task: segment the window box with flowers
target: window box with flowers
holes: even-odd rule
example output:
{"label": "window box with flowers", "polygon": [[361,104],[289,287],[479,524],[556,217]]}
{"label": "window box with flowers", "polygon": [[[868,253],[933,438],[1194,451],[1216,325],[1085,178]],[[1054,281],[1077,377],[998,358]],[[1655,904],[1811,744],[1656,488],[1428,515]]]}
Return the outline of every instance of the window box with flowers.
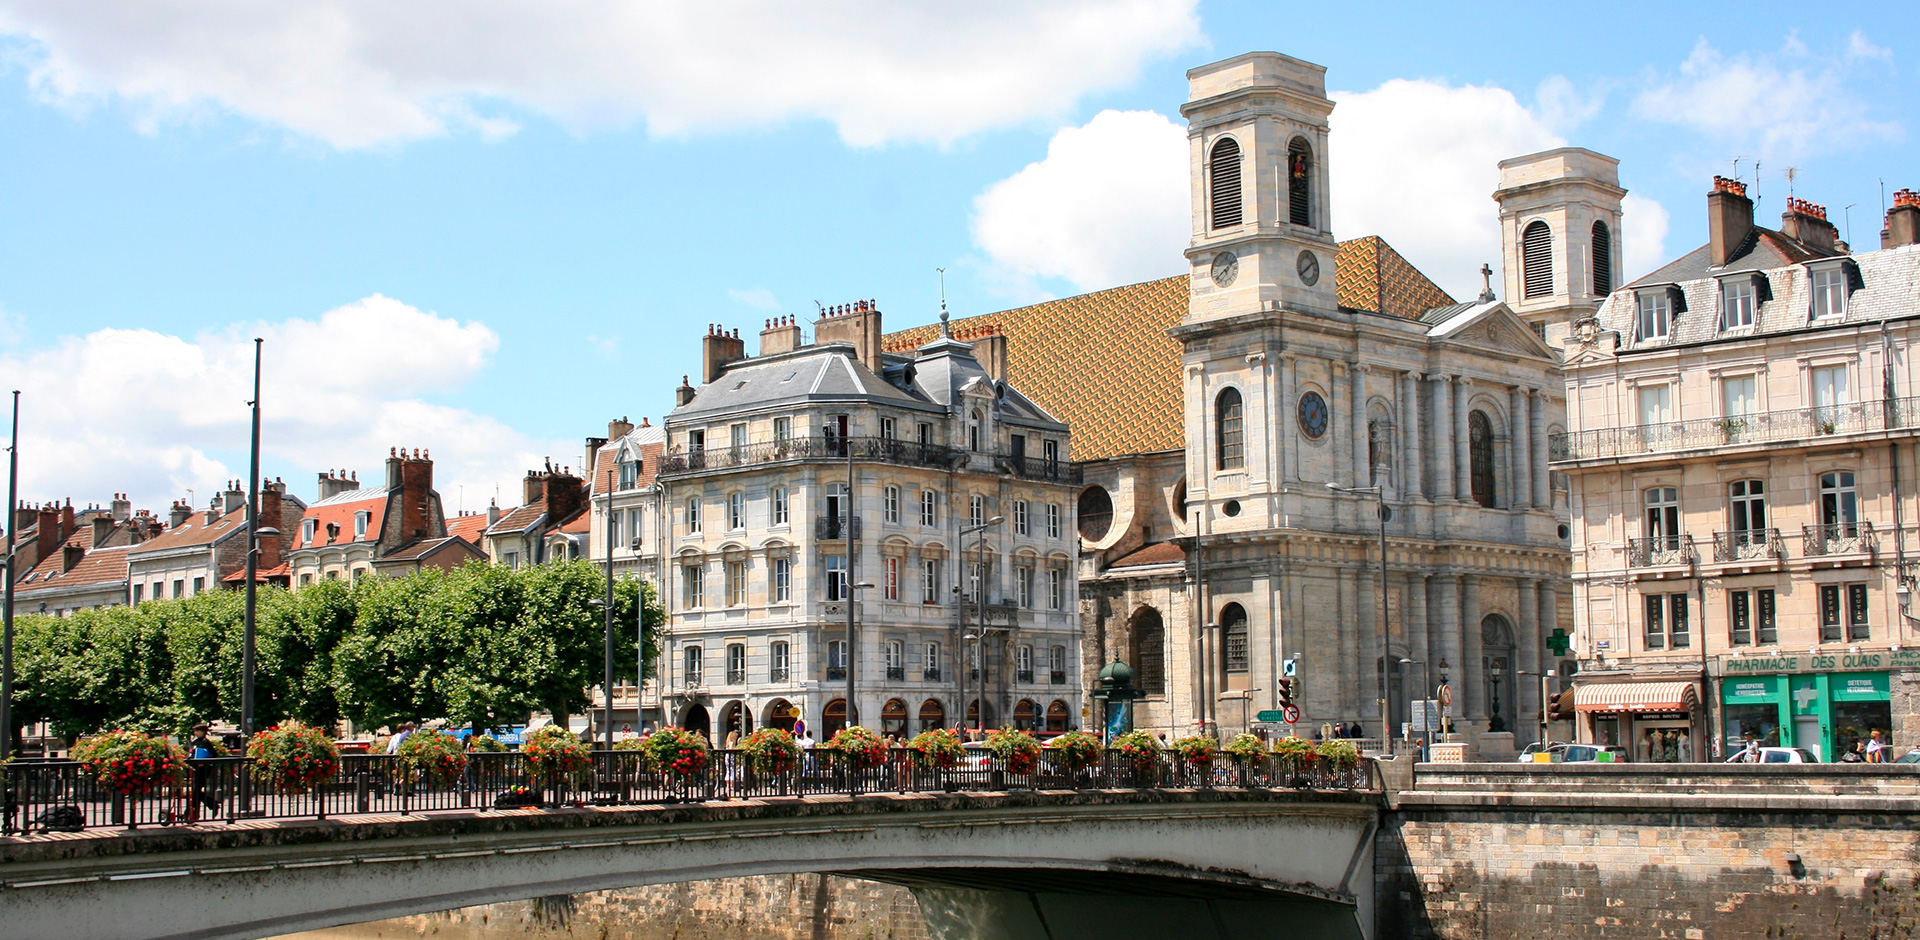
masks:
{"label": "window box with flowers", "polygon": [[452,736],[436,732],[418,731],[407,736],[402,742],[397,752],[398,763],[408,782],[420,782],[430,786],[443,787],[461,779],[467,767],[467,755],[460,742]]}
{"label": "window box with flowers", "polygon": [[848,785],[855,791],[859,790],[862,777],[869,772],[886,765],[889,753],[885,741],[869,729],[856,725],[840,730],[828,742],[828,749],[841,753],[844,766],[848,772]]}
{"label": "window box with flowers", "polygon": [[531,775],[545,786],[557,789],[576,783],[591,767],[591,755],[588,746],[571,732],[555,726],[546,726],[526,736],[520,750]]}
{"label": "window box with flowers", "polygon": [[798,742],[790,732],[776,727],[762,727],[747,735],[737,743],[750,771],[760,777],[786,778],[799,767],[801,752]]}
{"label": "window box with flowers", "polygon": [[702,782],[710,759],[709,746],[706,738],[697,733],[678,727],[664,727],[642,739],[642,749],[648,756],[650,765],[657,767],[668,783],[681,786]]}
{"label": "window box with flowers", "polygon": [[1196,786],[1210,785],[1212,767],[1219,748],[1218,742],[1209,735],[1194,735],[1177,739],[1168,746],[1169,752],[1177,758],[1176,765],[1179,775],[1179,782]]}

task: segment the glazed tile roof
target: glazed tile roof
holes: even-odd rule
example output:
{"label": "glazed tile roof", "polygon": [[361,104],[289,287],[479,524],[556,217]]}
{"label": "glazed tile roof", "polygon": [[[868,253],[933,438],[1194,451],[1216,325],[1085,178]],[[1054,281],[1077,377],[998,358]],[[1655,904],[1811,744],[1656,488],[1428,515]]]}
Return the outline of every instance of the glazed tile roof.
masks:
{"label": "glazed tile roof", "polygon": [[[1008,381],[1040,407],[1072,428],[1072,458],[1082,460],[1184,448],[1180,366],[1181,346],[1168,332],[1187,314],[1190,295],[1188,275],[1180,275],[952,321],[955,336],[963,340],[990,331],[1004,333],[1008,341]],[[1342,306],[1416,318],[1427,309],[1453,300],[1381,239],[1371,236],[1339,243],[1335,266],[1337,298]],[[910,351],[938,336],[937,323],[887,334],[885,344],[889,351]]]}

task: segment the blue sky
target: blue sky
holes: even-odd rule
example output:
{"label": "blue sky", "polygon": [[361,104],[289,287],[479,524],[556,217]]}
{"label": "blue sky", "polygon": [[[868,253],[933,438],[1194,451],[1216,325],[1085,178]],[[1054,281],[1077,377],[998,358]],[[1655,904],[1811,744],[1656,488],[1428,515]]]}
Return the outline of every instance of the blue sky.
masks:
{"label": "blue sky", "polygon": [[861,2],[808,4],[804,20],[776,5],[529,6],[288,1],[284,3],[0,0],[0,369],[25,395],[22,498],[103,501],[118,490],[157,510],[193,489],[197,503],[244,468],[246,338],[268,336],[268,470],[310,498],[314,471],[343,466],[371,476],[390,445],[434,448],[448,505],[473,509],[546,456],[567,464],[611,416],[661,416],[710,321],[756,333],[763,318],[871,296],[898,327],[935,317],[939,266],[958,316],[1182,271],[1186,174],[1178,117],[1187,67],[1257,48],[1323,63],[1337,98],[1332,160],[1337,235],[1381,234],[1456,294],[1477,287],[1477,263],[1494,260],[1492,161],[1565,141],[1619,157],[1630,191],[1625,250],[1635,274],[1704,240],[1703,196],[1712,172],[1754,175],[1763,218],[1778,212],[1794,165],[1798,194],[1827,205],[1859,249],[1877,246],[1881,190],[1920,186],[1912,148],[1920,77],[1909,8],[1887,5],[1521,5],[1460,8],[1124,0],[978,5],[966,19]]}

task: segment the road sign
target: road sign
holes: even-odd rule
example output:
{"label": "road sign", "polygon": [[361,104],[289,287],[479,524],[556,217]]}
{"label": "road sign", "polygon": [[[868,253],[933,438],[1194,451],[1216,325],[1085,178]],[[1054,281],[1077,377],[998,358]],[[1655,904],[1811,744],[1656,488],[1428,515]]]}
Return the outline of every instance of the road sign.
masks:
{"label": "road sign", "polygon": [[1439,701],[1442,706],[1450,707],[1453,701],[1453,695],[1450,684],[1448,685],[1441,685],[1439,689]]}
{"label": "road sign", "polygon": [[1283,667],[1282,674],[1286,677],[1295,677],[1297,674],[1297,659],[1290,657],[1283,661]]}
{"label": "road sign", "polygon": [[1440,731],[1440,723],[1438,702],[1432,699],[1427,699],[1414,702],[1409,729],[1413,733],[1436,732]]}
{"label": "road sign", "polygon": [[1283,708],[1284,717],[1287,724],[1296,724],[1300,718],[1300,711],[1298,707],[1290,705]]}
{"label": "road sign", "polygon": [[1261,710],[1255,715],[1255,720],[1259,722],[1268,723],[1279,722],[1284,720],[1282,710]]}

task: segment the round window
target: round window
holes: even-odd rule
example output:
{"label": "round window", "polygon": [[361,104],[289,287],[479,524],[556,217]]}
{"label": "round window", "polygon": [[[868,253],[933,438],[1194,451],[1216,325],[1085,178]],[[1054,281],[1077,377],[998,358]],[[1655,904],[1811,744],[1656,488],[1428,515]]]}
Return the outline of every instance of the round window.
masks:
{"label": "round window", "polygon": [[1082,491],[1077,504],[1078,530],[1081,536],[1090,541],[1098,541],[1107,535],[1112,524],[1113,506],[1110,495],[1105,489],[1093,484]]}
{"label": "round window", "polygon": [[1298,420],[1302,431],[1311,438],[1317,439],[1323,436],[1327,430],[1329,419],[1329,408],[1323,396],[1317,391],[1310,390],[1301,396],[1298,407]]}
{"label": "round window", "polygon": [[1237,517],[1241,511],[1241,504],[1236,500],[1228,500],[1222,507],[1222,512],[1229,517]]}

